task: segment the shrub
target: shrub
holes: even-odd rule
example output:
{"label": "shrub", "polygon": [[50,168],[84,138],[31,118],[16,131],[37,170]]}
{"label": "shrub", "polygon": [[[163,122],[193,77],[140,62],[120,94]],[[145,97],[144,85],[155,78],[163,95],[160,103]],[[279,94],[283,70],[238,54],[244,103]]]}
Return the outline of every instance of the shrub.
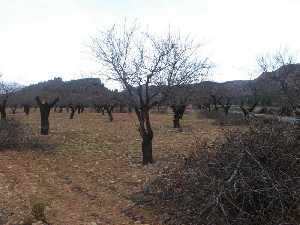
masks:
{"label": "shrub", "polygon": [[1,120],[0,123],[0,150],[3,149],[12,149],[33,148],[43,148],[46,146],[40,142],[38,138],[34,136],[30,127],[20,122],[13,119],[9,119],[7,120]]}
{"label": "shrub", "polygon": [[268,120],[250,123],[250,129],[244,132],[234,131],[227,135],[225,143],[217,143],[210,149],[204,146],[191,156],[181,168],[166,171],[151,184],[152,204],[159,208],[162,215],[168,215],[166,224],[203,224],[224,225],[228,224],[235,225],[263,225],[300,224],[300,130],[299,126],[295,126]]}

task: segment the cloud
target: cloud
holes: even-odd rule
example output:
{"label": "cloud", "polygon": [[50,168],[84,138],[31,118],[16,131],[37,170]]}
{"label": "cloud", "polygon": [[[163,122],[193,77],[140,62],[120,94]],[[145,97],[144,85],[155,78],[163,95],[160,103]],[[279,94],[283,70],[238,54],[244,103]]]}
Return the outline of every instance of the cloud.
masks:
{"label": "cloud", "polygon": [[161,32],[167,29],[169,25],[185,34],[189,34],[204,44],[203,53],[209,55],[217,66],[214,78],[218,80],[247,79],[250,72],[254,70],[256,56],[263,52],[273,50],[281,46],[288,46],[296,52],[300,50],[299,44],[300,34],[296,22],[300,20],[300,2],[296,0],[254,0],[250,1],[230,0],[225,1],[219,0],[154,0],[150,1],[146,0],[109,1],[97,0],[14,0],[1,0],[0,7],[0,70],[4,75],[5,79],[26,84],[48,79],[55,76],[61,76],[65,79],[79,78],[84,74],[93,74],[100,68],[87,56],[85,44],[94,33],[115,23],[122,23],[125,17],[130,21],[136,19],[150,30],[156,32]]}

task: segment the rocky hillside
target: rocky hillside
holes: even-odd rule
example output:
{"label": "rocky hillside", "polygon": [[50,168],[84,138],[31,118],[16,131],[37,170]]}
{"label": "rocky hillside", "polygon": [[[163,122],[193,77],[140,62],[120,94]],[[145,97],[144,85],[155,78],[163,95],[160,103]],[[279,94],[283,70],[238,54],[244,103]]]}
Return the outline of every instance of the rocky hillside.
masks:
{"label": "rocky hillside", "polygon": [[[281,90],[280,81],[287,80],[289,95],[295,98],[300,95],[300,64],[292,64],[280,68],[275,71],[262,73],[259,77],[253,80],[241,80],[229,81],[222,83],[207,81],[192,85],[192,87],[195,91],[191,101],[195,104],[202,104],[210,100],[210,95],[223,96],[229,96],[234,104],[238,104],[242,99],[245,101],[251,101],[251,100],[255,91],[260,100],[260,104],[276,104],[285,101],[285,95]],[[17,104],[34,104],[34,99],[38,94],[41,98],[52,99],[58,96],[61,98],[60,104],[79,103],[83,103],[91,105],[100,101],[100,99],[107,99],[115,94],[105,87],[101,80],[96,78],[88,78],[68,81],[64,81],[60,78],[56,78],[54,79],[25,87],[18,91],[10,98],[9,103],[10,105]]]}
{"label": "rocky hillside", "polygon": [[25,87],[18,91],[9,98],[9,105],[18,104],[35,104],[35,97],[39,96],[50,101],[59,95],[60,98],[60,104],[79,103],[85,102],[91,104],[94,99],[105,94],[111,92],[103,84],[100,79],[94,78],[88,78],[68,81],[64,81],[60,78],[55,78],[55,79],[43,82]]}

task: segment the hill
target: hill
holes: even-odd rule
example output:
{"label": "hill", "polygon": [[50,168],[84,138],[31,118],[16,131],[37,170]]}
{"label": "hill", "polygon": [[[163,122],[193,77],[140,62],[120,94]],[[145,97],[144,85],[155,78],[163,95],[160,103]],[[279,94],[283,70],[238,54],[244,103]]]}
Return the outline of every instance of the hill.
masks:
{"label": "hill", "polygon": [[[287,93],[295,98],[300,95],[300,64],[290,64],[271,72],[264,72],[257,78],[253,80],[237,80],[220,83],[211,81],[206,81],[196,84],[190,85],[194,90],[194,94],[191,101],[195,104],[202,104],[207,102],[211,99],[210,95],[222,96],[230,97],[233,104],[238,104],[242,99],[246,101],[251,101],[255,92],[261,103],[266,105],[271,104],[279,104],[286,101],[286,93],[283,93],[280,82],[285,80],[289,89]],[[92,105],[101,101],[110,101],[116,93],[111,91],[103,85],[100,79],[96,78],[88,78],[68,81],[64,81],[60,78],[55,78],[55,79],[21,88],[20,90],[16,91],[14,95],[9,98],[9,105],[35,104],[34,98],[38,95],[42,98],[51,100],[58,96],[60,97],[60,104],[64,105],[72,103],[74,104],[81,103],[89,105]]]}
{"label": "hill", "polygon": [[100,79],[96,78],[87,78],[75,80],[68,81],[64,81],[60,78],[54,78],[54,79],[25,87],[15,92],[14,95],[9,98],[9,105],[19,104],[17,105],[26,104],[35,104],[35,97],[39,96],[43,99],[50,101],[56,97],[60,97],[60,102],[58,103],[64,105],[72,103],[75,104],[79,103],[91,104],[95,101],[97,97],[103,96],[103,95],[112,92],[104,86]]}

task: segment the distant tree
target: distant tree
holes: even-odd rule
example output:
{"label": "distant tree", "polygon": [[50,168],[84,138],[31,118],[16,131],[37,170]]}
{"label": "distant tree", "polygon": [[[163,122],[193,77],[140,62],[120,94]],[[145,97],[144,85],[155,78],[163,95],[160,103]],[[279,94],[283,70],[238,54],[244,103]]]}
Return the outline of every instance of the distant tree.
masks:
{"label": "distant tree", "polygon": [[[187,52],[194,53],[192,58],[197,59],[202,59],[197,56],[199,46],[195,45],[187,39],[181,39],[180,35],[173,35],[170,31],[163,37],[155,37],[147,32],[141,32],[139,28],[135,25],[128,28],[125,24],[121,31],[115,26],[101,34],[100,36],[93,38],[91,48],[95,56],[107,69],[104,74],[107,74],[108,78],[112,79],[120,83],[129,95],[130,104],[134,109],[139,122],[139,132],[142,139],[142,146],[143,164],[153,163],[152,146],[152,142],[154,135],[150,118],[150,109],[157,104],[157,98],[164,102],[168,96],[163,94],[169,88],[195,82],[195,74],[192,70],[189,72],[177,72],[185,69],[180,67],[176,62],[178,53],[179,60],[183,54],[188,56]],[[176,68],[172,69],[173,64]],[[192,63],[198,63],[198,60]],[[184,60],[180,60],[179,61],[184,62]]]}
{"label": "distant tree", "polygon": [[249,118],[250,114],[254,111],[257,106],[258,106],[260,98],[259,97],[259,91],[257,87],[257,84],[252,80],[250,80],[247,85],[250,92],[250,95],[246,97],[248,97],[248,100],[246,105],[244,99],[241,99],[240,106],[240,108],[243,114],[246,119]]}
{"label": "distant tree", "polygon": [[113,110],[115,106],[114,104],[105,104],[103,107],[107,113],[109,117],[110,122],[114,121],[113,120],[113,114],[112,116]]}
{"label": "distant tree", "polygon": [[31,106],[28,104],[24,104],[23,106],[24,110],[24,113],[27,115],[29,115]]}
{"label": "distant tree", "polygon": [[219,105],[218,105],[223,97],[224,96],[218,96],[215,94],[211,94],[210,97],[211,97],[211,101],[214,107],[214,110],[217,111],[218,111],[219,107]]}
{"label": "distant tree", "polygon": [[0,103],[0,108],[1,120],[6,120],[6,108],[8,96],[5,96],[4,99],[3,98],[1,105]]}
{"label": "distant tree", "polygon": [[243,100],[242,100],[240,104],[240,108],[245,118],[249,118],[250,114],[251,113],[253,112],[258,103],[258,102],[255,101],[251,106],[245,106],[245,104]]}
{"label": "distant tree", "polygon": [[211,109],[211,103],[209,102],[204,102],[202,106],[201,107],[201,104],[199,108],[203,107],[201,108],[208,110],[210,113]]}
{"label": "distant tree", "polygon": [[38,95],[36,98],[36,101],[40,109],[41,123],[41,135],[48,135],[49,133],[49,117],[51,109],[59,100],[58,96],[52,103],[48,103],[47,101],[43,100],[41,101]]}
{"label": "distant tree", "polygon": [[229,112],[229,111],[232,105],[231,100],[231,98],[229,97],[224,98],[227,100],[224,101],[222,100],[223,98],[219,99],[218,100],[219,106],[220,104],[225,114],[225,116],[228,116]]}
{"label": "distant tree", "polygon": [[71,111],[70,115],[70,119],[73,119],[74,117],[74,113],[75,115],[76,108],[73,104],[69,104],[69,107],[68,107]]}
{"label": "distant tree", "polygon": [[169,104],[173,112],[173,127],[176,128],[180,128],[180,121],[183,117],[185,111],[191,97],[193,93],[193,89],[191,87],[182,85],[182,86],[175,88],[176,87],[171,88],[168,92]]}
{"label": "distant tree", "polygon": [[16,112],[18,105],[14,104],[15,105],[10,106],[12,114],[16,114]]}
{"label": "distant tree", "polygon": [[64,106],[63,105],[59,105],[59,108],[58,113],[62,113],[64,108]]}
{"label": "distant tree", "polygon": [[[0,103],[0,110],[1,120],[6,120],[6,110],[8,99],[11,96],[19,89],[19,85],[18,85],[15,83],[6,83],[2,81],[0,83],[0,96],[2,99]],[[0,76],[1,78],[1,73]]]}

